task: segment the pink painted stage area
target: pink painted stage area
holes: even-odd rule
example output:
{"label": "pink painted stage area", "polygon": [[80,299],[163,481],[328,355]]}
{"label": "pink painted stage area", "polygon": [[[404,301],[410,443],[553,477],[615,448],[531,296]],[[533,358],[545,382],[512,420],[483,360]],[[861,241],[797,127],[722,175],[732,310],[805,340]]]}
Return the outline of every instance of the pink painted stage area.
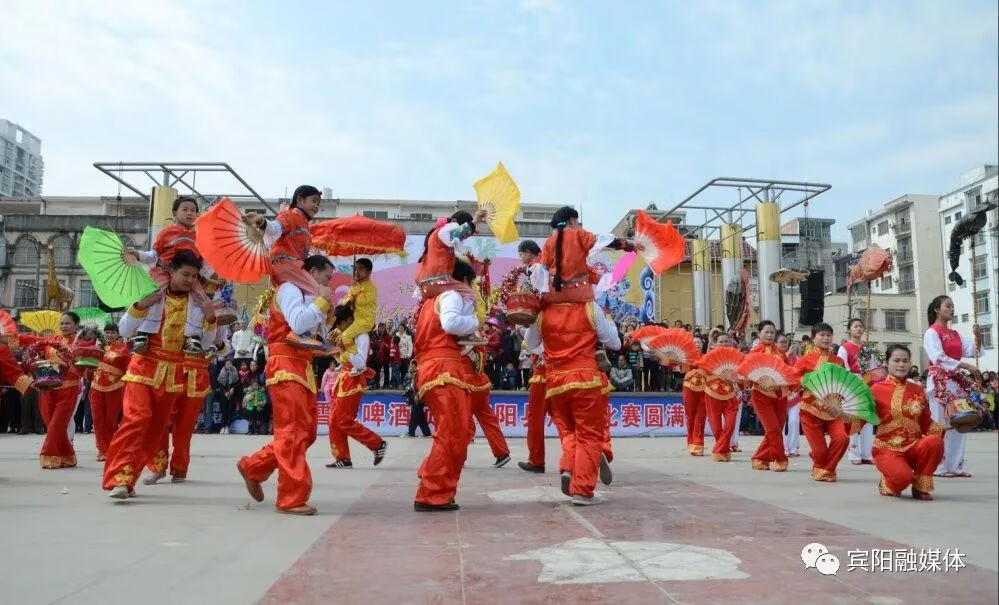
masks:
{"label": "pink painted stage area", "polygon": [[[571,506],[556,488],[556,474],[532,475],[512,467],[500,470],[487,467],[484,456],[474,456],[463,475],[458,501],[463,509],[454,513],[417,514],[408,509],[416,481],[412,469],[386,471],[268,591],[262,603],[789,603],[994,603],[998,585],[995,571],[975,566],[969,556],[960,571],[910,572],[900,561],[897,572],[848,570],[848,550],[913,550],[918,558],[920,549],[844,526],[629,463],[627,456],[613,465],[617,474],[603,505],[584,508]],[[879,497],[870,467],[851,467],[842,485],[815,484],[807,480],[807,457],[797,459],[791,472],[782,475],[750,471],[746,453],[736,464],[714,464],[705,459],[681,458],[684,476],[694,467],[705,473],[737,471],[743,480],[778,483],[789,499],[822,498],[825,491],[849,499],[861,474],[867,477],[858,505],[880,510],[887,525],[899,514],[920,516],[928,523],[940,523],[946,500],[929,503]],[[842,562],[838,574],[825,576],[801,563],[801,549],[809,543],[821,543]],[[655,444],[682,447],[681,439],[661,439]],[[957,539],[937,546],[942,549],[962,547]],[[985,527],[995,534],[994,516]]]}

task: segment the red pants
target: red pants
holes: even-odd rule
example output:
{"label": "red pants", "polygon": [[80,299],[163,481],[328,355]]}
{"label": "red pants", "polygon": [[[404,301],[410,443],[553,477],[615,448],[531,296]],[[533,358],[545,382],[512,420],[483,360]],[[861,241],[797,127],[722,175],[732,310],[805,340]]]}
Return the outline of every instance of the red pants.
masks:
{"label": "red pants", "polygon": [[122,410],[124,387],[115,390],[104,392],[91,389],[90,394],[90,399],[97,451],[99,455],[106,455],[111,441],[118,427]]}
{"label": "red pants", "polygon": [[752,459],[754,468],[765,468],[768,464],[772,468],[780,470],[787,470],[787,458],[784,451],[783,436],[783,429],[787,414],[786,398],[770,397],[753,389],[751,395],[751,401],[756,414],[764,428],[764,437]]}
{"label": "red pants", "polygon": [[348,437],[354,439],[372,451],[376,449],[381,445],[382,439],[375,433],[356,420],[362,393],[360,392],[344,397],[334,397],[329,418],[329,438],[332,455],[337,460],[350,460]]}
{"label": "red pants", "polygon": [[123,416],[122,421],[109,446],[103,477],[103,488],[108,491],[121,484],[133,488],[143,467],[158,444],[168,422],[176,400],[182,393],[168,393],[142,384],[129,382],[125,385],[123,397]]}
{"label": "red pants", "polygon": [[943,458],[944,446],[942,437],[935,435],[926,435],[921,438],[905,452],[900,452],[878,448],[872,449],[875,465],[881,473],[884,486],[894,495],[898,495],[911,484],[914,490],[928,493],[933,491],[933,474]]}
{"label": "red pants", "polygon": [[549,398],[552,417],[559,429],[562,446],[562,456],[560,462],[560,471],[571,473],[570,494],[591,498],[595,489],[600,461],[600,455],[609,449],[609,429],[607,425],[608,396],[598,388],[569,391]]}
{"label": "red pants", "polygon": [[80,386],[56,389],[41,392],[39,396],[39,406],[41,415],[46,427],[46,431],[39,457],[42,468],[51,469],[66,467],[75,467],[77,463],[76,459],[75,450],[69,438],[67,431],[75,411],[80,392]]}
{"label": "red pants", "polygon": [[730,460],[730,450],[732,436],[736,428],[735,424],[739,403],[737,396],[727,400],[719,400],[705,393],[704,400],[707,418],[714,438],[714,446],[712,451],[714,460]]}
{"label": "red pants", "polygon": [[490,390],[470,391],[471,407],[471,414],[469,418],[470,439],[475,433],[475,429],[473,417],[478,421],[488,442],[493,455],[498,458],[509,454],[509,448],[500,428],[498,419],[490,405]]}
{"label": "red pants", "polygon": [[[157,441],[157,445],[147,465],[150,471],[157,473],[165,473],[168,466],[173,477],[180,478],[186,478],[190,460],[190,445],[198,417],[203,407],[204,399],[182,396],[177,398],[169,427],[165,427],[161,435]],[[171,438],[173,450],[170,455],[170,442]]]}
{"label": "red pants", "polygon": [[447,384],[430,389],[423,398],[432,412],[435,423],[432,448],[420,468],[420,484],[416,493],[415,501],[423,504],[434,505],[448,504],[454,499],[461,472],[465,461],[470,437],[468,420],[471,415],[471,400],[469,392],[457,386]]}
{"label": "red pants", "polygon": [[528,449],[528,464],[545,467],[545,418],[550,409],[545,394],[546,388],[544,382],[529,383],[528,400],[526,411],[526,441]]}
{"label": "red pants", "polygon": [[306,456],[306,452],[316,439],[317,417],[316,395],[303,385],[292,381],[284,381],[268,387],[272,400],[274,432],[273,440],[251,456],[240,458],[239,465],[244,474],[250,479],[261,482],[265,482],[276,469],[278,474],[276,507],[281,508],[293,508],[308,503],[312,488],[312,479]]}
{"label": "red pants", "polygon": [[685,388],[681,391],[687,426],[687,452],[694,455],[703,455],[705,420],[706,416],[705,397],[703,391],[695,391]]}
{"label": "red pants", "polygon": [[[804,435],[809,444],[810,450],[810,456],[813,462],[812,474],[814,479],[821,480],[835,480],[837,465],[849,447],[849,438],[844,421],[838,418],[829,421],[823,420],[803,409],[800,413],[800,421]],[[826,434],[830,435],[828,445],[825,438]]]}

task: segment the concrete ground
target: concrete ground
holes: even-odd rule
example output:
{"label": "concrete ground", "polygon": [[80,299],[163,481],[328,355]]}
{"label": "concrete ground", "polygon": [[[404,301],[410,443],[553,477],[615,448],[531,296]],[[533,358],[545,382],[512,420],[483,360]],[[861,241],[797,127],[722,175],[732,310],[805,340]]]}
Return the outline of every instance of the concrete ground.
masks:
{"label": "concrete ground", "polygon": [[[557,441],[547,440],[548,474],[524,474],[513,463],[502,469],[491,468],[492,456],[481,437],[472,446],[458,495],[459,513],[416,514],[412,510],[416,469],[431,440],[391,438],[386,462],[375,470],[361,447],[354,455],[355,470],[328,470],[324,436],[309,452],[316,484],[312,500],[321,514],[307,519],[273,513],[274,479],[265,485],[267,501],[252,504],[234,467],[235,459],[265,443],[265,437],[196,435],[188,483],[138,487],[139,497],[122,503],[109,500],[101,490],[92,436],[76,437],[80,468],[43,472],[36,463],[41,437],[0,435],[0,602],[15,604],[336,603],[860,603],[994,603],[999,589],[997,543],[997,433],[969,434],[967,467],[973,479],[938,479],[934,503],[878,496],[876,468],[841,464],[838,484],[811,482],[806,449],[785,474],[750,470],[748,459],[759,438],[743,437],[743,452],[730,464],[687,456],[683,438],[615,439],[614,484],[601,490],[607,502],[592,508],[570,507],[557,489]],[[847,571],[851,549],[960,549],[966,567],[956,572]],[[841,563],[837,574],[824,575],[803,565],[800,551],[809,543],[822,543]],[[522,438],[509,441],[515,463],[526,455]],[[828,555],[820,567],[831,572]]]}

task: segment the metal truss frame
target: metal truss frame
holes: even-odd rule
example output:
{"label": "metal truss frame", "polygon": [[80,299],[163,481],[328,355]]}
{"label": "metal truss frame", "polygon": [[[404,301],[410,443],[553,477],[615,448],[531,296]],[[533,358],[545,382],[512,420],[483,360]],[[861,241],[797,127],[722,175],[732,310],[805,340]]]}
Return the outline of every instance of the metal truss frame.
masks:
{"label": "metal truss frame", "polygon": [[[715,215],[707,218],[703,224],[695,226],[688,221],[686,225],[688,233],[693,233],[710,240],[715,233],[719,242],[721,225],[727,223],[741,223],[746,214],[755,211],[755,202],[780,202],[784,199],[791,198],[780,209],[781,214],[808,202],[831,188],[829,184],[769,179],[757,179],[726,177],[718,177],[709,181],[673,207],[661,215],[669,216],[680,210],[701,210]],[[708,203],[700,204],[695,202],[696,198],[708,190],[715,188],[737,189],[737,202],[731,205],[712,205]],[[742,228],[744,234],[757,226],[755,222]]]}
{"label": "metal truss frame", "polygon": [[[148,189],[143,191],[142,186],[145,182],[143,176],[148,178],[154,186],[163,186],[176,187],[181,184],[194,196],[209,205],[221,197],[240,198],[253,198],[275,215],[277,211],[241,176],[227,162],[172,162],[155,161],[151,162],[96,162],[92,165],[107,176],[147,201],[151,201]],[[229,175],[246,191],[242,193],[213,193],[204,194],[195,187],[196,177],[198,173],[224,173]]]}

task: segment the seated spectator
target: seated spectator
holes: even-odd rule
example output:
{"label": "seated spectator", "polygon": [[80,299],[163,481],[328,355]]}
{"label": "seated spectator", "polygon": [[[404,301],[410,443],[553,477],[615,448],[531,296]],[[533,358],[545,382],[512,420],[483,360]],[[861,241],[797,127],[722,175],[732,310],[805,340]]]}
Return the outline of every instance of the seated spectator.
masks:
{"label": "seated spectator", "polygon": [[501,379],[501,388],[504,390],[516,390],[518,383],[518,372],[513,363],[507,363]]}
{"label": "seated spectator", "polygon": [[619,355],[618,360],[618,365],[611,369],[609,376],[611,382],[615,390],[620,391],[633,391],[635,386],[634,372],[628,364],[625,355]]}

